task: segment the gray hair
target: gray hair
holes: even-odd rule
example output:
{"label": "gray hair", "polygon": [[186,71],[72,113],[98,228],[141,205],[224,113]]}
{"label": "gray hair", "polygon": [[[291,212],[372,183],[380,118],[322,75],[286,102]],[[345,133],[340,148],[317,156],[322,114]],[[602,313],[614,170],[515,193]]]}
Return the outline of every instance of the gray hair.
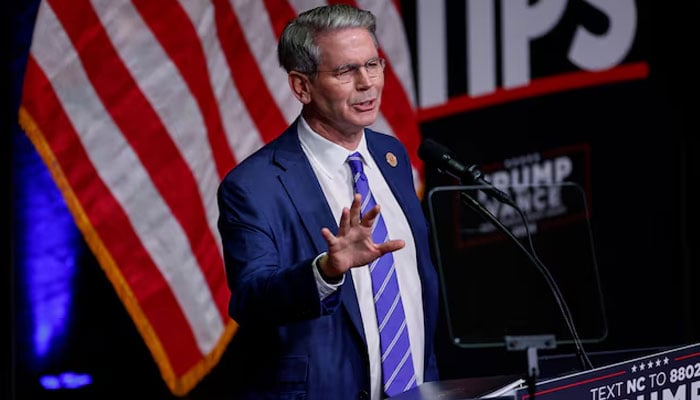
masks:
{"label": "gray hair", "polygon": [[293,70],[305,73],[315,73],[321,61],[321,51],[315,42],[316,37],[321,34],[332,31],[350,28],[365,28],[371,35],[374,43],[378,48],[378,42],[376,36],[376,18],[371,12],[363,10],[344,4],[335,4],[327,6],[321,6],[302,12],[294,19],[287,23],[280,37],[277,51],[279,64],[288,72]]}

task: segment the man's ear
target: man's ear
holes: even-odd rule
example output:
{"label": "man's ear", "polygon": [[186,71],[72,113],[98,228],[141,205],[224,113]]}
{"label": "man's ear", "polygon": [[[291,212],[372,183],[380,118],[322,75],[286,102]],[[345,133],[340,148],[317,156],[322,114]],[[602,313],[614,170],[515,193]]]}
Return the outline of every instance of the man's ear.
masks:
{"label": "man's ear", "polygon": [[311,83],[307,75],[301,73],[296,71],[292,71],[288,73],[288,82],[291,89],[294,95],[302,104],[306,104],[310,103],[311,99]]}

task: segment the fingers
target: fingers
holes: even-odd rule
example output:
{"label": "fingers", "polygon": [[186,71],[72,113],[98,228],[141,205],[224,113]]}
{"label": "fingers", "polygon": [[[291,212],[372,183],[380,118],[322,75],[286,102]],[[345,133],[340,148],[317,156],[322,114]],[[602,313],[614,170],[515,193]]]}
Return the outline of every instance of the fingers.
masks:
{"label": "fingers", "polygon": [[338,235],[345,235],[349,230],[351,226],[351,210],[344,208],[342,211],[339,223],[339,226]]}
{"label": "fingers", "polygon": [[368,264],[385,253],[397,251],[405,247],[404,240],[396,239],[381,243],[374,243],[372,239],[372,229],[373,225],[380,214],[380,209],[378,205],[369,210],[361,218],[361,195],[355,195],[350,208],[344,208],[341,213],[337,234],[334,235],[332,231],[326,227],[321,229],[321,233],[328,246],[328,257],[336,267],[344,265],[345,269]]}
{"label": "fingers", "polygon": [[365,214],[361,220],[360,219],[360,223],[367,227],[371,227],[373,225],[374,221],[379,214],[380,212],[380,207],[379,205],[375,205],[374,207],[367,212]]}
{"label": "fingers", "polygon": [[359,194],[355,194],[351,205],[349,213],[350,221],[351,225],[357,221],[361,221],[361,195]]}
{"label": "fingers", "polygon": [[396,240],[390,240],[386,242],[379,244],[377,244],[378,249],[380,250],[381,254],[384,254],[388,252],[392,252],[401,249],[406,246],[404,240],[398,239],[394,239]]}
{"label": "fingers", "polygon": [[329,246],[335,238],[335,237],[331,231],[328,228],[324,227],[323,227],[321,231],[321,233],[323,237]]}
{"label": "fingers", "polygon": [[380,208],[377,204],[363,215],[361,215],[362,199],[360,194],[355,194],[351,205],[350,212],[350,221],[353,226],[356,223],[361,225],[365,227],[370,227],[373,225],[374,221],[380,212]]}

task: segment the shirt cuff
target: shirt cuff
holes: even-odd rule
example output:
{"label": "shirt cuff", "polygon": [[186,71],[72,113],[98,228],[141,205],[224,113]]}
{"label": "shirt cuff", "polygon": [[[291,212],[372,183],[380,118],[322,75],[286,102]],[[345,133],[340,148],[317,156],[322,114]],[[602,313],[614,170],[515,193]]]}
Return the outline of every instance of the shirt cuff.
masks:
{"label": "shirt cuff", "polygon": [[342,276],[339,282],[335,283],[329,283],[325,281],[320,272],[318,265],[318,260],[323,256],[328,253],[325,252],[318,255],[312,262],[312,268],[314,275],[316,283],[317,288],[321,299],[323,299],[334,293],[344,282],[345,278],[345,275]]}

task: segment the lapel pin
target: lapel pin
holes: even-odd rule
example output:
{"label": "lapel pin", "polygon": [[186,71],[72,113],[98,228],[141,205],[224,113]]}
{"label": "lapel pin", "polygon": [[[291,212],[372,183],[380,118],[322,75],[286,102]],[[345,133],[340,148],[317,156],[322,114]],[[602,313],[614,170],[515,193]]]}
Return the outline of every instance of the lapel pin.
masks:
{"label": "lapel pin", "polygon": [[395,155],[391,152],[387,152],[385,157],[388,164],[392,167],[396,167],[397,165],[397,159]]}

